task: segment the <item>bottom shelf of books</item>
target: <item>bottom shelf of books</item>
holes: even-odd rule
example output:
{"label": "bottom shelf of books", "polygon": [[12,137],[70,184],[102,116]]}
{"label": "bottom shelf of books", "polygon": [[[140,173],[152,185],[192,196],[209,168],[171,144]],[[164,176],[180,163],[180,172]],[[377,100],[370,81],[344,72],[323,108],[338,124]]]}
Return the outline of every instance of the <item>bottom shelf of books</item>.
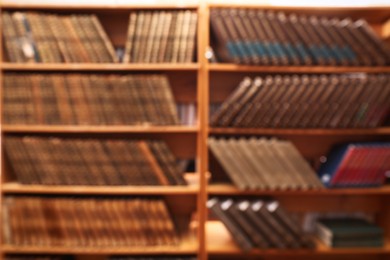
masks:
{"label": "bottom shelf of books", "polygon": [[235,258],[244,256],[253,257],[257,256],[268,257],[293,257],[327,256],[331,255],[338,256],[363,255],[377,256],[390,255],[390,246],[386,239],[386,227],[376,223],[376,215],[368,212],[342,212],[338,211],[332,212],[292,212],[285,204],[273,199],[252,199],[242,198],[238,199],[226,198],[211,198],[207,204],[211,214],[206,224],[206,240],[207,250],[210,256]]}
{"label": "bottom shelf of books", "polygon": [[[158,197],[138,197],[70,196],[22,196],[8,196],[4,198],[3,227],[4,237],[2,249],[3,253],[10,254],[75,254],[89,255],[98,254],[112,255],[117,254],[146,254],[150,255],[163,254],[179,255],[184,254],[196,254],[198,249],[196,226],[192,220],[195,209],[195,197],[193,201],[186,198],[187,204],[179,207],[182,203],[180,198],[175,199]],[[173,209],[171,204],[177,204],[180,209]]]}

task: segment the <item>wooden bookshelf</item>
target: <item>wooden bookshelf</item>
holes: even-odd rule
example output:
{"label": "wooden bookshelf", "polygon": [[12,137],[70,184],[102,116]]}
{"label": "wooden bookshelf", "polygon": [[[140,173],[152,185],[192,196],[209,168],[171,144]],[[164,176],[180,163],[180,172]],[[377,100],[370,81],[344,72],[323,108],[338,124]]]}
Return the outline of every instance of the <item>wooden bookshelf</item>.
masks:
{"label": "wooden bookshelf", "polygon": [[[241,191],[229,184],[216,184],[212,182],[213,172],[210,168],[213,162],[209,155],[206,139],[210,136],[278,136],[293,141],[307,158],[316,159],[323,154],[335,143],[354,140],[390,140],[390,127],[366,129],[312,129],[222,128],[209,126],[209,113],[210,103],[223,100],[232,90],[244,75],[266,75],[366,73],[390,73],[390,67],[343,67],[321,66],[250,66],[225,63],[209,63],[204,54],[211,43],[209,22],[210,8],[216,7],[259,8],[290,13],[359,18],[365,18],[378,33],[386,19],[390,19],[390,7],[297,7],[275,6],[239,3],[235,4],[214,4],[211,0],[185,4],[166,1],[117,4],[82,4],[78,5],[33,3],[26,4],[10,3],[0,3],[0,11],[42,11],[54,13],[95,13],[106,18],[103,23],[114,46],[122,46],[126,39],[127,19],[130,10],[162,10],[189,9],[198,11],[198,22],[195,63],[155,63],[151,64],[139,63],[132,64],[110,63],[57,64],[38,63],[24,64],[7,62],[0,52],[0,82],[4,73],[57,73],[117,73],[121,74],[142,73],[167,73],[172,81],[175,94],[182,100],[197,103],[197,126],[137,126],[117,125],[113,126],[63,125],[1,125],[1,137],[8,135],[25,135],[55,136],[71,135],[85,137],[90,135],[101,136],[168,136],[169,144],[173,146],[176,154],[185,157],[195,157],[199,179],[196,185],[182,186],[125,186],[107,187],[22,185],[9,178],[2,147],[1,152],[2,163],[0,193],[0,205],[5,195],[89,195],[120,196],[124,195],[139,196],[157,196],[170,197],[170,205],[175,209],[175,213],[183,211],[182,207],[195,204],[195,222],[190,224],[197,228],[178,246],[122,248],[46,247],[17,247],[3,244],[0,236],[0,260],[6,255],[27,254],[42,254],[77,255],[80,260],[96,256],[103,257],[110,254],[129,255],[196,255],[199,260],[236,258],[284,259],[284,257],[332,259],[360,255],[367,259],[388,259],[390,255],[390,242],[384,248],[352,249],[331,249],[318,242],[316,250],[257,250],[246,253],[241,251],[234,242],[231,236],[221,222],[212,220],[206,207],[207,197],[216,196],[274,196],[301,213],[317,210],[329,211],[336,210],[353,211],[359,209],[378,215],[377,222],[384,227],[387,241],[390,237],[390,187],[306,190]],[[112,21],[106,17],[110,14],[115,17]]]}

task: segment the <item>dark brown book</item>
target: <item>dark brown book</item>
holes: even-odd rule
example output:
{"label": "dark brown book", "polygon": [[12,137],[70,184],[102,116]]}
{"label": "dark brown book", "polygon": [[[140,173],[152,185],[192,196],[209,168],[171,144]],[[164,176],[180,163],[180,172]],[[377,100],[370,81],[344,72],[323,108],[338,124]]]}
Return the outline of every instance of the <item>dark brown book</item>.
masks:
{"label": "dark brown book", "polygon": [[162,43],[163,35],[165,27],[166,27],[165,23],[166,15],[166,11],[157,11],[159,12],[155,12],[156,20],[156,24],[155,33],[153,37],[151,38],[150,55],[149,61],[150,63],[154,63],[158,62],[158,56]]}
{"label": "dark brown book", "polygon": [[153,49],[152,49],[155,44],[158,40],[157,39],[157,31],[159,19],[159,12],[154,11],[152,14],[151,22],[149,31],[147,36],[145,46],[146,44],[145,53],[142,62],[149,63],[151,62],[151,60]]}
{"label": "dark brown book", "polygon": [[291,86],[290,85],[290,78],[288,77],[284,77],[276,76],[275,78],[275,82],[277,90],[272,98],[272,100],[269,104],[269,107],[266,107],[267,111],[264,111],[263,117],[261,121],[261,125],[264,126],[269,127],[273,127],[273,121],[281,112],[283,100],[287,99],[287,94],[289,94],[288,91]]}
{"label": "dark brown book", "polygon": [[299,224],[295,221],[293,219],[281,206],[279,202],[275,201],[270,201],[272,202],[268,202],[266,207],[268,211],[284,225],[296,238],[300,242],[303,247],[314,248],[315,248],[315,244],[303,231],[299,226]]}
{"label": "dark brown book", "polygon": [[295,50],[298,55],[300,62],[298,62],[302,65],[312,65],[314,62],[304,42],[299,36],[299,34],[295,32],[294,25],[297,21],[293,19],[294,20],[290,20],[284,13],[280,12],[277,14],[277,18],[276,20],[280,25],[280,27],[286,35],[288,39],[291,43],[291,46],[288,46],[292,49]]}
{"label": "dark brown book", "polygon": [[72,19],[71,16],[61,16],[62,24],[66,29],[67,34],[69,38],[68,39],[67,44],[69,44],[70,48],[73,53],[72,58],[73,56],[73,60],[72,62],[82,63],[83,62],[87,62],[89,61],[88,54],[81,40],[78,36],[76,31],[72,23]]}
{"label": "dark brown book", "polygon": [[254,246],[255,247],[263,249],[268,248],[269,243],[266,241],[262,235],[254,230],[250,223],[241,212],[237,207],[237,203],[235,203],[232,199],[228,199],[221,202],[221,207],[225,212],[225,214],[230,215],[231,218],[237,223],[239,227],[250,239]]}
{"label": "dark brown book", "polygon": [[252,64],[259,65],[260,63],[260,58],[258,54],[254,44],[253,44],[255,40],[255,33],[249,25],[248,21],[245,25],[244,21],[243,16],[246,16],[246,12],[244,10],[240,9],[234,9],[234,8],[230,10],[229,14],[232,18],[234,22],[233,25],[236,27],[240,40],[237,44],[244,50],[246,54],[249,58],[249,62]]}
{"label": "dark brown book", "polygon": [[143,19],[142,30],[138,36],[139,36],[139,46],[137,55],[136,62],[140,63],[144,62],[144,59],[147,54],[146,53],[147,43],[149,35],[151,31],[151,28],[152,20],[154,12],[152,11],[143,11]]}
{"label": "dark brown book", "polygon": [[334,18],[329,21],[330,22],[330,26],[335,28],[335,30],[343,40],[356,56],[356,58],[358,61],[358,65],[363,66],[371,66],[372,64],[371,58],[370,58],[362,48],[356,41],[353,36],[347,28],[348,20],[347,20],[342,24],[339,19]]}
{"label": "dark brown book", "polygon": [[224,101],[219,109],[213,114],[209,123],[213,126],[222,126],[222,119],[229,113],[229,109],[242,98],[252,86],[252,82],[250,78],[246,76],[240,83],[235,91]]}
{"label": "dark brown book", "polygon": [[390,60],[390,48],[388,44],[384,41],[382,41],[379,37],[368,24],[365,20],[361,19],[355,22],[354,21],[354,26],[357,30],[361,32],[362,36],[363,37],[364,37],[373,44],[378,52],[385,57],[386,61],[386,65],[388,65]]}
{"label": "dark brown book", "polygon": [[107,57],[108,58],[103,61],[106,62],[114,62],[114,63],[118,61],[118,59],[116,55],[115,50],[105,31],[100,22],[97,16],[93,14],[94,15],[88,15],[87,17],[92,26],[90,27],[95,29],[96,35],[98,35],[100,44],[104,45],[105,48],[101,48],[104,49]]}
{"label": "dark brown book", "polygon": [[176,60],[176,62],[181,62],[181,63],[185,62],[185,58],[188,46],[188,42],[190,31],[191,20],[192,12],[191,10],[185,10],[183,13],[183,17],[181,31],[179,38],[179,42],[178,53]]}
{"label": "dark brown book", "polygon": [[87,22],[87,17],[83,15],[71,15],[70,17],[70,21],[76,33],[80,40],[80,41],[85,48],[85,50],[88,56],[88,61],[90,62],[97,63],[101,61],[102,50],[100,49],[98,44],[98,40],[91,29],[88,20]]}
{"label": "dark brown book", "polygon": [[244,105],[242,109],[235,118],[233,122],[232,121],[232,126],[241,127],[247,126],[249,124],[247,121],[253,112],[256,105],[257,105],[261,102],[261,98],[264,92],[264,81],[260,78],[258,77],[254,79],[252,84],[252,88],[255,88],[255,92],[253,99],[245,104]]}
{"label": "dark brown book", "polygon": [[67,32],[66,29],[62,26],[62,22],[61,19],[58,15],[52,14],[50,14],[46,16],[48,29],[51,33],[53,41],[58,47],[59,53],[60,51],[61,61],[66,63],[70,63],[74,60],[73,56],[73,52],[71,50],[67,40],[68,38]]}
{"label": "dark brown book", "polygon": [[280,39],[277,38],[277,34],[273,31],[270,19],[267,16],[262,10],[258,10],[260,11],[257,11],[257,16],[260,21],[262,21],[262,25],[267,38],[269,43],[269,49],[273,51],[272,52],[273,56],[275,56],[277,60],[276,64],[272,64],[275,65],[288,65],[289,63],[288,55],[287,54],[279,41]]}
{"label": "dark brown book", "polygon": [[166,57],[171,54],[167,53],[171,52],[171,44],[173,39],[174,25],[176,21],[177,17],[177,13],[176,12],[172,12],[166,11],[168,12],[163,13],[163,23],[164,25],[162,30],[161,41],[157,55],[157,62],[167,62],[168,60]]}
{"label": "dark brown book", "polygon": [[280,22],[278,17],[277,16],[274,12],[268,11],[265,16],[269,23],[270,28],[271,28],[275,35],[276,43],[277,48],[282,49],[283,55],[287,57],[288,59],[288,65],[300,65],[299,55],[288,38],[288,36],[283,28],[283,26]]}
{"label": "dark brown book", "polygon": [[189,30],[188,36],[186,40],[187,42],[185,53],[183,61],[186,63],[190,63],[194,61],[195,51],[197,45],[197,41],[198,21],[198,16],[197,12],[193,11],[191,11],[191,15],[190,19]]}
{"label": "dark brown book", "polygon": [[179,60],[179,55],[181,42],[181,38],[183,29],[182,29],[185,23],[185,11],[178,11],[177,13],[177,17],[174,25],[174,31],[172,37],[171,47],[171,51],[169,56],[167,56],[167,61],[173,63],[177,63]]}
{"label": "dark brown book", "polygon": [[340,47],[344,45],[343,43],[337,34],[332,33],[332,31],[327,29],[324,23],[322,23],[316,16],[312,16],[308,19],[313,28],[318,34],[321,39],[322,44],[322,48],[326,49],[327,55],[331,55],[333,62],[334,60],[334,65],[348,66],[349,62],[348,60],[348,56],[344,55]]}
{"label": "dark brown book", "polygon": [[290,114],[286,116],[285,120],[287,125],[291,127],[298,128],[300,122],[310,108],[307,104],[309,103],[311,99],[315,96],[315,92],[319,90],[317,89],[318,85],[318,81],[316,77],[301,76],[301,82],[299,86],[302,90],[302,93],[294,100],[292,104],[293,104],[290,108]]}
{"label": "dark brown book", "polygon": [[362,31],[358,30],[352,20],[348,19],[345,19],[340,22],[342,27],[343,26],[347,26],[346,27],[354,38],[355,39],[355,43],[356,45],[360,45],[362,51],[363,51],[369,56],[371,60],[373,65],[379,66],[383,66],[386,65],[386,56],[381,53],[378,49],[377,45],[373,44],[373,42],[366,38]]}
{"label": "dark brown book", "polygon": [[7,12],[2,12],[1,18],[2,20],[4,46],[5,48],[5,55],[11,63],[12,62],[24,62],[25,60],[24,54],[22,53],[22,49],[19,47],[18,42],[18,36],[17,31],[12,20],[11,13]]}
{"label": "dark brown book", "polygon": [[269,247],[274,247],[282,249],[286,248],[285,242],[281,239],[267,223],[262,220],[258,214],[251,210],[251,202],[246,200],[238,203],[238,210],[239,210],[244,213],[248,221],[252,226],[252,228],[264,236],[264,237],[269,244]]}
{"label": "dark brown book", "polygon": [[285,245],[289,248],[298,248],[300,247],[299,243],[285,227],[281,225],[281,223],[274,218],[271,213],[267,210],[266,205],[267,207],[266,202],[259,200],[258,201],[254,201],[251,205],[251,210],[256,214],[271,227],[274,231],[283,241]]}
{"label": "dark brown book", "polygon": [[[247,103],[252,101],[256,94],[257,89],[258,91],[257,85],[253,85],[253,81],[248,81],[250,82],[250,86],[240,99],[239,99],[235,102],[221,119],[221,126],[228,127],[226,126],[231,126],[237,116],[242,110],[245,105]],[[246,82],[242,82],[243,85]]]}
{"label": "dark brown book", "polygon": [[261,107],[262,108],[257,111],[255,119],[252,124],[253,126],[258,127],[267,127],[266,121],[267,122],[269,118],[268,112],[269,114],[271,109],[273,109],[273,106],[280,96],[284,94],[281,87],[283,83],[282,78],[281,76],[277,76],[272,78],[272,80],[267,80],[272,82],[272,85],[270,89],[267,94],[267,97],[264,97],[263,102]]}
{"label": "dark brown book", "polygon": [[[273,87],[273,77],[271,76],[267,76],[262,82],[262,87],[252,101],[253,105],[248,112],[244,117],[241,124],[239,125],[242,127],[254,127],[256,122],[257,116],[263,108],[264,106],[265,101],[268,100],[269,95],[272,93]],[[260,81],[257,77],[253,85],[256,85],[256,81]],[[247,111],[243,110],[242,114],[246,112]]]}
{"label": "dark brown book", "polygon": [[129,16],[129,21],[127,33],[125,48],[124,52],[123,63],[128,63],[133,61],[134,55],[134,47],[136,35],[137,21],[138,13],[134,11],[132,11]]}
{"label": "dark brown book", "polygon": [[337,60],[333,53],[329,48],[329,45],[328,45],[326,36],[321,30],[317,23],[310,17],[301,17],[301,22],[305,23],[304,24],[305,29],[313,43],[313,49],[316,54],[322,58],[326,66],[327,65],[333,66],[337,65]]}
{"label": "dark brown book", "polygon": [[36,177],[37,171],[36,173],[34,162],[30,160],[26,151],[24,148],[24,144],[21,142],[20,138],[14,137],[8,137],[4,139],[5,150],[5,154],[10,164],[12,171],[15,176],[17,181],[23,184],[38,184],[40,179]]}
{"label": "dark brown book", "polygon": [[235,45],[234,46],[233,40],[230,35],[221,15],[221,9],[212,8],[210,11],[210,21],[211,29],[213,33],[216,37],[215,36],[216,43],[215,50],[218,56],[224,61],[232,61],[236,63],[240,63],[240,56]]}
{"label": "dark brown book", "polygon": [[207,207],[220,219],[231,234],[234,240],[242,250],[247,251],[251,251],[249,250],[253,249],[253,245],[251,241],[247,235],[241,231],[241,230],[233,219],[226,214],[224,210],[221,206],[221,202],[216,198],[211,198],[207,203]]}

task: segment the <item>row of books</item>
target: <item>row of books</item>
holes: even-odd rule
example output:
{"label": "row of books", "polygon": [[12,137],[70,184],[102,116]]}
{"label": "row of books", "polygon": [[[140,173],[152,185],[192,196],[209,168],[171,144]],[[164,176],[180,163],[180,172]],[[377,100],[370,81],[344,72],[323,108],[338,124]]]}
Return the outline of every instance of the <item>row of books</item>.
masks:
{"label": "row of books", "polygon": [[207,206],[211,211],[225,226],[231,234],[232,238],[243,251],[249,251],[255,248],[259,248],[263,249],[270,248],[277,248],[281,249],[292,248],[314,248],[315,244],[308,235],[305,234],[296,220],[287,212],[283,209],[279,202],[273,200],[269,201],[259,200],[235,200],[231,198],[219,199],[221,198],[212,198],[207,202]]}
{"label": "row of books", "polygon": [[12,124],[24,124],[67,125],[71,124],[88,125],[138,125],[142,124],[161,125],[176,125],[180,124],[176,105],[167,75],[159,74],[109,75],[87,74],[53,74],[7,73],[4,78],[4,119],[3,123]]}
{"label": "row of books", "polygon": [[196,34],[197,28],[197,12],[190,10],[177,11],[173,10],[165,11],[131,11],[129,18],[128,32],[123,61],[125,63],[160,63],[164,62],[169,63],[188,63],[194,60]]}
{"label": "row of books", "polygon": [[350,143],[337,146],[333,148],[325,159],[319,170],[319,175],[323,183],[328,187],[362,187],[383,185],[386,178],[386,172],[390,171],[390,143],[382,142],[376,143]]}
{"label": "row of books", "polygon": [[182,185],[186,184],[175,157],[166,143],[160,140],[99,139],[58,138],[25,136],[8,136],[4,138],[5,152],[11,168],[18,182],[24,184],[63,185]]}
{"label": "row of books", "polygon": [[244,138],[236,139],[232,138],[228,139],[210,137],[208,140],[208,145],[211,151],[231,180],[238,189],[243,190],[269,189],[273,190],[278,189],[282,190],[291,189],[311,189],[322,188],[323,186],[315,172],[300,154],[293,144],[289,141],[275,140],[277,139],[268,140],[264,138],[254,138],[248,139]]}
{"label": "row of books", "polygon": [[323,243],[329,247],[339,248],[344,247],[350,248],[353,247],[383,247],[384,243],[384,229],[364,219],[358,218],[330,218],[328,219],[319,219],[316,224],[315,234]]}
{"label": "row of books", "polygon": [[390,97],[390,79],[388,74],[372,75],[352,74],[350,75],[319,75],[268,76],[264,78],[258,77],[253,78],[245,77],[233,92],[220,106],[212,116],[210,122],[211,126],[228,127],[253,127],[276,128],[362,128],[377,127],[385,123],[389,115],[390,105],[388,101]]}
{"label": "row of books", "polygon": [[390,50],[388,45],[378,37],[371,27],[363,20],[352,21],[349,17],[344,19],[288,14],[281,12],[265,11],[260,9],[228,8],[212,8],[210,15],[211,27],[216,43],[216,50],[218,58],[222,61],[234,62],[240,64],[269,65],[290,65],[373,66],[384,66],[390,64]]}
{"label": "row of books", "polygon": [[5,198],[3,209],[3,222],[4,244],[19,246],[63,246],[96,247],[141,246],[178,245],[179,237],[164,201],[160,199],[116,198],[69,197],[15,196]]}
{"label": "row of books", "polygon": [[10,62],[53,63],[80,63],[84,62],[105,63],[117,62],[117,59],[114,48],[108,37],[97,16],[93,14],[79,14],[63,15],[34,12],[3,12],[2,16],[4,44],[7,56]]}

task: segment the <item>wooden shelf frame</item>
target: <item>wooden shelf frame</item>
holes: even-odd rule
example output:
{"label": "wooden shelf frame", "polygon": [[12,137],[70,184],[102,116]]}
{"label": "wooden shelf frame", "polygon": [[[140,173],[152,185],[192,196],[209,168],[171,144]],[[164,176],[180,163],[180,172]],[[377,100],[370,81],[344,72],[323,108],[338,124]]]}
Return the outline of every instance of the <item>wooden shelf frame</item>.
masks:
{"label": "wooden shelf frame", "polygon": [[106,71],[108,72],[113,71],[117,72],[136,71],[192,71],[196,72],[200,67],[199,63],[185,63],[181,64],[163,63],[154,63],[152,64],[142,63],[127,64],[121,63],[64,63],[29,63],[25,64],[21,63],[16,63],[4,62],[0,64],[0,68],[4,71],[102,71],[100,72]]}
{"label": "wooden shelf frame", "polygon": [[152,195],[192,195],[196,196],[199,192],[199,185],[177,186],[104,186],[84,186],[80,185],[68,186],[64,185],[58,186],[36,185],[24,185],[12,182],[2,184],[2,190],[4,194],[52,194],[81,195]]}
{"label": "wooden shelf frame", "polygon": [[335,74],[350,73],[390,73],[390,67],[346,67],[338,66],[340,67],[332,66],[258,66],[242,65],[223,63],[211,63],[207,65],[211,73],[216,72],[247,72],[270,73],[283,73],[308,74],[331,73]]}
{"label": "wooden shelf frame", "polygon": [[[213,225],[222,226],[221,222],[208,221],[208,211],[205,206],[208,196],[260,196],[264,195],[292,197],[296,196],[329,197],[339,196],[340,198],[361,197],[378,198],[383,204],[382,222],[388,239],[390,235],[390,223],[385,222],[390,218],[390,209],[386,208],[390,200],[390,187],[328,190],[288,191],[240,191],[231,185],[208,185],[209,160],[208,156],[207,139],[210,135],[260,135],[287,136],[292,138],[296,136],[331,137],[347,136],[353,138],[359,136],[390,137],[390,128],[386,127],[371,129],[260,129],[238,128],[216,128],[208,126],[210,97],[210,78],[217,74],[232,74],[257,73],[262,75],[271,74],[295,74],[390,73],[390,67],[343,67],[321,66],[250,66],[231,64],[209,63],[204,54],[210,43],[209,15],[211,7],[233,7],[262,8],[268,10],[304,13],[327,14],[333,13],[338,16],[355,15],[369,18],[369,22],[378,23],[385,17],[390,18],[390,7],[344,7],[318,8],[269,6],[238,4],[212,4],[206,0],[202,0],[197,4],[175,4],[167,0],[158,3],[87,5],[68,5],[24,4],[4,3],[0,4],[0,10],[28,10],[67,13],[73,12],[120,13],[128,12],[133,9],[192,9],[198,11],[197,63],[180,64],[159,63],[153,64],[97,64],[93,63],[77,64],[24,64],[0,62],[0,83],[5,72],[84,72],[107,73],[144,72],[192,73],[196,74],[196,93],[198,125],[194,126],[43,126],[3,125],[1,131],[2,138],[7,134],[113,134],[196,134],[196,146],[197,168],[200,173],[199,186],[177,187],[106,187],[63,186],[51,187],[36,185],[26,186],[14,183],[2,183],[0,193],[0,205],[3,196],[10,194],[61,194],[132,195],[193,196],[197,198],[197,227],[194,238],[178,247],[128,248],[106,248],[18,247],[4,245],[0,247],[0,260],[7,254],[49,254],[106,255],[110,254],[129,255],[143,254],[148,255],[170,254],[175,255],[196,255],[199,260],[206,260],[211,256],[234,256],[245,257],[245,253],[241,252],[233,242],[224,243],[224,238],[216,244],[210,243],[219,230],[208,226]],[[319,243],[317,250],[296,250],[284,251],[276,250],[254,251],[247,254],[253,256],[295,256],[340,255],[390,255],[390,242],[384,248],[366,249],[329,249]],[[4,163],[0,175],[5,173]],[[2,61],[2,53],[0,53],[0,61]],[[3,147],[1,151],[3,157]]]}
{"label": "wooden shelf frame", "polygon": [[215,135],[238,135],[236,134],[244,135],[308,135],[328,136],[351,135],[390,135],[390,127],[385,127],[362,129],[306,129],[270,128],[227,128],[209,127],[209,133]]}
{"label": "wooden shelf frame", "polygon": [[298,190],[248,190],[242,191],[238,189],[232,184],[209,184],[207,189],[209,196],[218,196],[222,195],[226,196],[245,195],[267,196],[271,195],[276,196],[301,196],[305,195],[310,196],[347,196],[355,196],[353,195],[359,196],[363,195],[367,196],[372,195],[377,196],[382,195],[386,195],[390,196],[390,186],[375,187],[363,188],[336,188],[330,189],[326,188],[320,189]]}
{"label": "wooden shelf frame", "polygon": [[44,125],[3,125],[3,132],[7,134],[16,133],[140,133],[144,134],[153,133],[192,133],[196,134],[199,130],[199,127],[195,126],[152,126],[148,125],[142,126],[125,126],[127,125],[119,126],[108,126],[104,125],[100,126],[92,126],[84,125],[86,126],[74,125],[65,125],[61,126],[57,125],[50,126]]}

